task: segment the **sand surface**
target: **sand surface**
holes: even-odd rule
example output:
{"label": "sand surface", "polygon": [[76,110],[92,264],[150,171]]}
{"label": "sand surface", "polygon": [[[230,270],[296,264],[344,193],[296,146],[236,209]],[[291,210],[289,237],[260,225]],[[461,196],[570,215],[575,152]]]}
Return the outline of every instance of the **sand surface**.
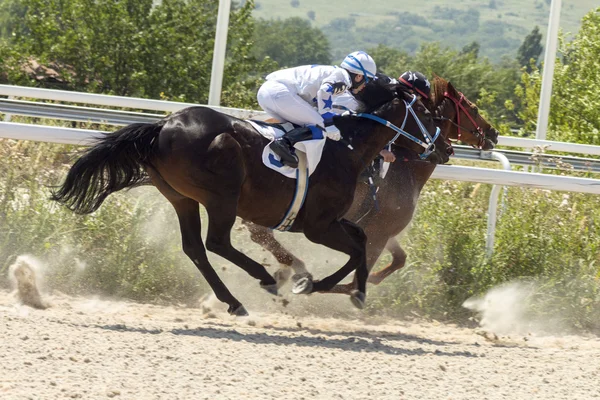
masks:
{"label": "sand surface", "polygon": [[[378,320],[347,312],[339,316],[315,317],[309,312],[295,312],[291,305],[237,319],[229,316],[219,307],[208,309],[155,305],[72,297],[56,293],[46,299],[52,306],[44,310],[21,305],[13,293],[0,291],[0,399],[57,399],[68,398],[101,399],[111,398],[126,399],[585,399],[600,398],[600,341],[597,337],[516,335],[495,336],[478,330],[428,322]],[[333,303],[334,297],[325,300]]]}

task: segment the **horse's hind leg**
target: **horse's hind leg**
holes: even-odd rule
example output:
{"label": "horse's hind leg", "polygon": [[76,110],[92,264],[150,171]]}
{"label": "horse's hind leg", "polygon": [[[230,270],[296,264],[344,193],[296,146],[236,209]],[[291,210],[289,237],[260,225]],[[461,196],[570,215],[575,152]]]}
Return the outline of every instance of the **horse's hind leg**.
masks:
{"label": "horse's hind leg", "polygon": [[211,287],[217,298],[222,302],[228,304],[228,312],[233,315],[242,316],[249,315],[243,306],[231,293],[219,277],[211,265],[207,257],[205,248],[202,242],[201,233],[201,224],[199,208],[199,203],[180,194],[164,181],[160,175],[152,168],[148,167],[146,170],[152,179],[152,182],[169,201],[173,206],[177,214],[179,221],[182,240],[182,245],[184,253],[191,259]]}
{"label": "horse's hind leg", "polygon": [[210,203],[205,205],[209,218],[209,227],[206,242],[208,250],[217,254],[240,267],[254,278],[259,280],[262,288],[273,294],[277,294],[277,284],[275,280],[266,270],[263,266],[236,249],[232,246],[230,237],[232,228],[235,222],[237,204],[229,198],[225,199],[221,198],[219,199],[211,199]]}
{"label": "horse's hind leg", "polygon": [[387,241],[386,249],[391,253],[393,258],[391,263],[383,269],[377,272],[370,275],[367,282],[377,285],[394,272],[404,267],[406,261],[407,255],[405,251],[401,247],[397,241],[396,238],[392,237]]}
{"label": "horse's hind leg", "polygon": [[229,305],[228,312],[231,314],[241,316],[247,315],[247,312],[243,306],[231,293],[219,277],[209,262],[201,237],[201,225],[199,209],[199,203],[192,199],[184,198],[175,201],[170,200],[176,211],[179,219],[180,227],[182,238],[183,251],[195,264],[209,284],[219,300]]}
{"label": "horse's hind leg", "polygon": [[245,225],[250,233],[251,240],[270,252],[282,266],[275,272],[274,276],[279,286],[286,282],[291,275],[292,269],[296,279],[309,275],[303,262],[296,257],[279,243],[270,229],[247,221],[241,222]]}

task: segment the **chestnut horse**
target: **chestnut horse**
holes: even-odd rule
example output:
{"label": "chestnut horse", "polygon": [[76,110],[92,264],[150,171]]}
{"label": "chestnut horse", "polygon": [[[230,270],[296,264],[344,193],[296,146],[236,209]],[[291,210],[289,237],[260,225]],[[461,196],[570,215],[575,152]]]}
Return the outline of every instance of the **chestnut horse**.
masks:
{"label": "chestnut horse", "polygon": [[[247,311],[222,282],[207,258],[206,250],[214,252],[243,269],[270,293],[277,294],[277,282],[263,266],[233,247],[230,236],[236,217],[267,227],[276,226],[286,213],[295,192],[295,181],[264,166],[261,155],[269,141],[259,134],[249,123],[205,107],[190,107],[175,113],[155,123],[137,123],[104,135],[75,162],[68,172],[65,182],[53,193],[52,198],[78,213],[90,213],[96,210],[111,193],[151,181],[173,206],[179,219],[183,249],[210,285],[217,298],[229,306],[228,313],[235,315],[247,315]],[[314,283],[311,289],[305,286],[303,292],[328,291],[354,270],[358,289],[351,294],[356,307],[364,306],[368,273],[366,262],[366,238],[363,229],[343,217],[351,206],[359,175],[386,144],[399,136],[390,127],[372,120],[355,116],[341,116],[333,119],[345,139],[353,145],[353,151],[346,143],[327,141],[319,165],[310,178],[309,189],[303,206],[291,228],[291,232],[303,232],[308,239],[349,255],[349,261],[334,274]],[[406,121],[405,129],[415,141],[400,136],[395,143],[417,152],[423,151],[418,142],[433,137],[436,129],[432,116],[423,104],[399,87],[379,80],[374,80],[364,88],[363,98],[371,114],[397,126]],[[437,142],[426,150],[427,160],[434,163],[448,162],[448,146],[439,136]],[[206,249],[202,240],[199,204],[205,206],[209,219]],[[415,117],[410,116],[411,102]]]}
{"label": "chestnut horse", "polygon": [[[375,209],[369,185],[363,183],[357,187],[352,206],[344,217],[356,223],[363,228],[367,237],[367,268],[371,270],[385,248],[393,255],[392,262],[383,269],[369,276],[368,282],[378,284],[393,272],[404,267],[407,255],[398,243],[395,237],[403,231],[412,219],[421,190],[435,169],[435,165],[418,160],[413,153],[393,144],[392,148],[397,160],[391,164],[385,178],[380,184],[377,194],[379,210]],[[436,76],[433,81],[431,101],[424,100],[424,104],[432,111],[445,139],[458,140],[484,150],[491,150],[497,142],[498,133],[479,113],[477,107],[445,80]],[[276,273],[280,280],[287,279],[291,274],[290,268],[295,272],[294,281],[311,280],[310,274],[304,268],[304,263],[284,248],[274,237],[272,231],[244,221],[250,232],[252,240],[271,252],[282,266]],[[356,282],[343,285],[338,285],[326,292],[351,294]]]}

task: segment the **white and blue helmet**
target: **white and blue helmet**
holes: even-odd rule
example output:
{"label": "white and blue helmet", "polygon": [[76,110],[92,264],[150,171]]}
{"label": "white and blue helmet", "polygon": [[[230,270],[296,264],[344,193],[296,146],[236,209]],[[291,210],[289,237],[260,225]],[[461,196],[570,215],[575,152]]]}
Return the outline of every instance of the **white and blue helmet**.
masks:
{"label": "white and blue helmet", "polygon": [[363,51],[357,51],[347,55],[340,65],[343,68],[354,74],[360,74],[364,76],[367,82],[371,79],[374,79],[376,76],[376,64],[372,57]]}

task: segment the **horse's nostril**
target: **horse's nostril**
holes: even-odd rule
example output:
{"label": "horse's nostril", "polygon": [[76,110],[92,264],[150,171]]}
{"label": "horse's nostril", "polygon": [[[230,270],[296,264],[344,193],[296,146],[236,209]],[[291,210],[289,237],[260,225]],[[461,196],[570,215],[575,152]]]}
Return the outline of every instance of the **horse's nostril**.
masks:
{"label": "horse's nostril", "polygon": [[449,156],[453,155],[454,153],[454,151],[452,147],[448,147],[446,150],[446,154]]}

